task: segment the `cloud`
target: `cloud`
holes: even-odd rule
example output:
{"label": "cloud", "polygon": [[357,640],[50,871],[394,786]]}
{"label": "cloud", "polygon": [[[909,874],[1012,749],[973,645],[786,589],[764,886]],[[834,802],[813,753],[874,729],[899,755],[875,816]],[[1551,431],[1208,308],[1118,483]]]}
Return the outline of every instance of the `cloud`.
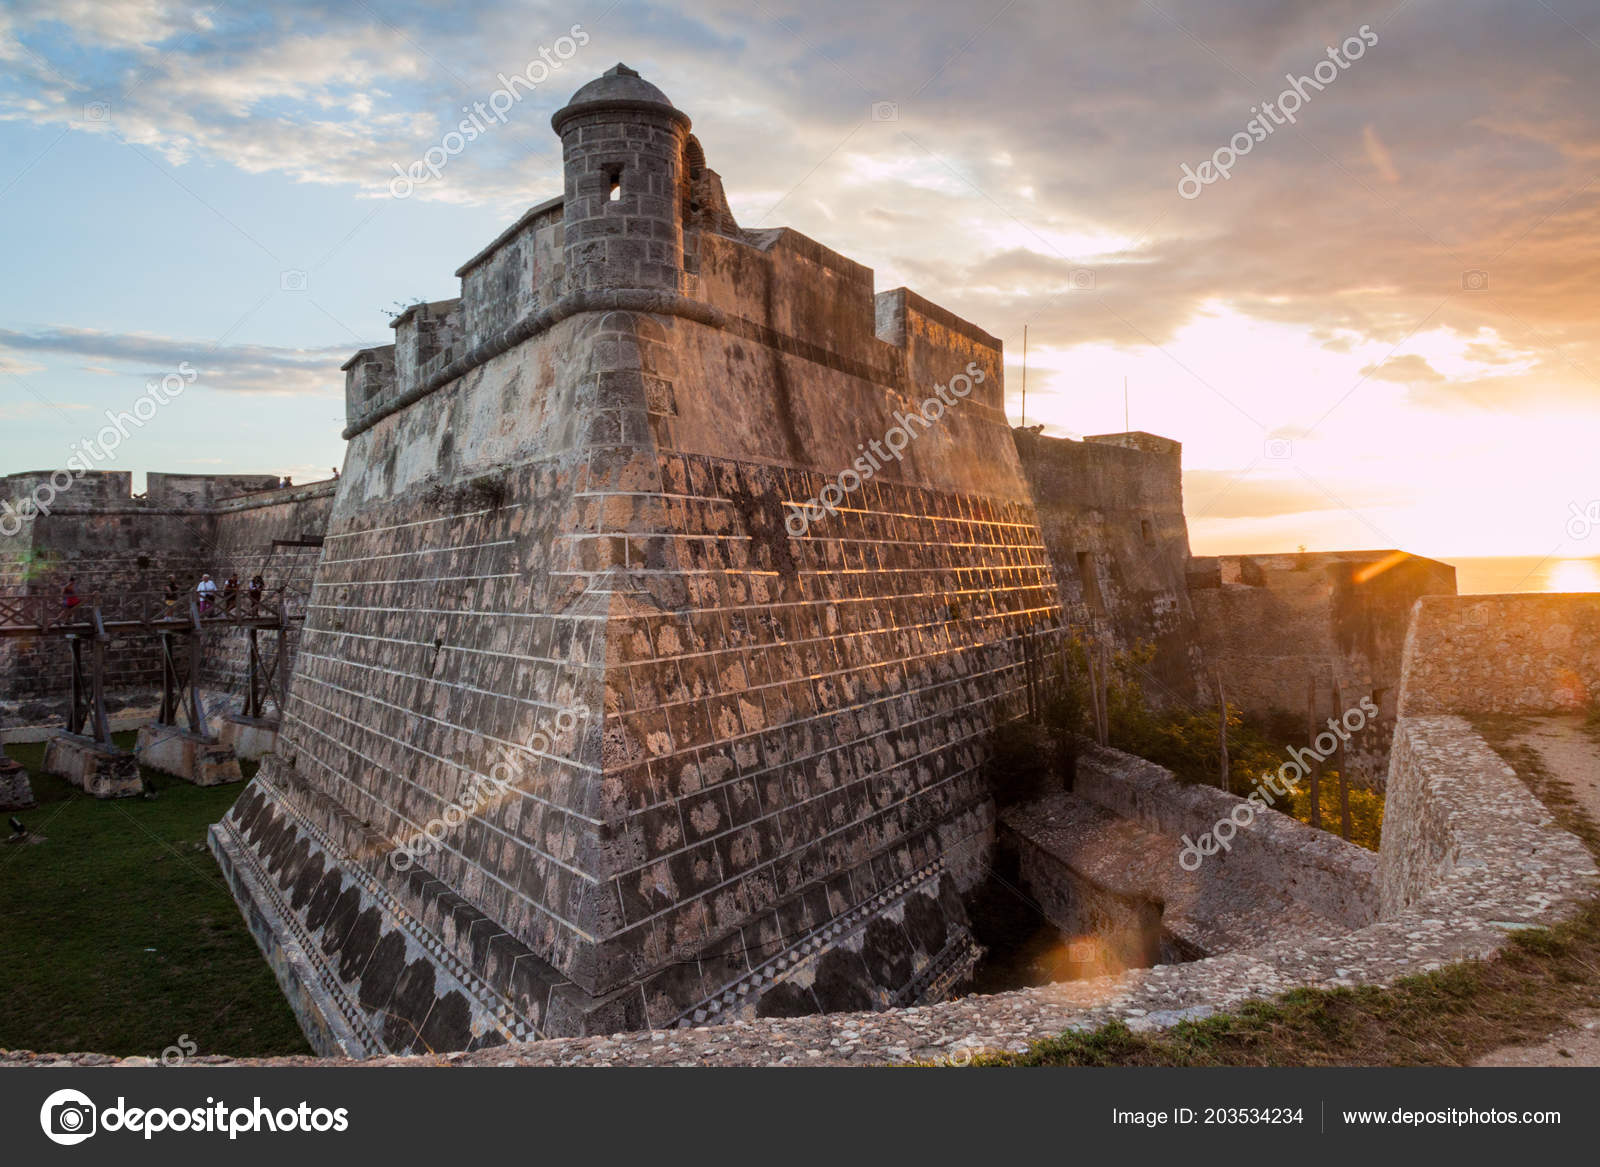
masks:
{"label": "cloud", "polygon": [[[287,395],[330,395],[343,393],[343,375],[338,368],[349,355],[348,345],[301,349],[242,344],[221,346],[147,334],[113,333],[73,327],[56,327],[27,332],[0,328],[0,371],[19,353],[53,353],[129,366],[121,375],[157,380],[186,364],[198,372],[197,385],[225,391]],[[33,364],[32,371],[45,367]]]}
{"label": "cloud", "polygon": [[1389,358],[1385,361],[1364,366],[1360,371],[1362,377],[1408,385],[1422,383],[1442,383],[1446,378],[1429,364],[1425,358],[1416,354],[1405,354]]}
{"label": "cloud", "polygon": [[1363,129],[1363,144],[1368,161],[1385,181],[1392,184],[1401,180],[1390,153],[1373,125],[1369,122]]}
{"label": "cloud", "polygon": [[1278,478],[1259,472],[1252,473],[1190,468],[1183,476],[1186,513],[1194,520],[1256,519],[1351,508],[1361,510],[1403,502],[1407,492],[1387,483],[1339,481],[1336,499],[1304,478]]}
{"label": "cloud", "polygon": [[[1178,197],[1179,167],[1211,156],[1291,74],[1304,74],[1374,15],[1355,0],[1295,0],[1251,7],[1208,4],[1181,25],[1159,5],[922,5],[916,18],[843,0],[762,3],[538,5],[335,7],[284,0],[268,21],[224,5],[205,18],[161,0],[66,0],[66,4],[12,3],[0,17],[0,119],[81,127],[85,101],[110,103],[105,132],[181,167],[214,164],[383,198],[395,164],[408,165],[538,49],[581,20],[592,43],[414,197],[504,209],[560,190],[559,150],[547,117],[580,84],[621,58],[641,69],[687,111],[746,225],[788,223],[1002,335],[1018,336],[1025,320],[1040,348],[1164,345],[1216,305],[1302,331],[1329,353],[1400,344],[1422,325],[1466,338],[1491,328],[1532,363],[1499,381],[1462,375],[1422,358],[1396,358],[1373,372],[1433,407],[1574,399],[1594,390],[1585,371],[1600,368],[1595,269],[1600,260],[1600,73],[1592,64],[1600,11],[1572,6],[1561,15],[1488,0],[1461,0],[1446,21],[1423,5],[1401,6],[1363,57],[1195,201]],[[239,386],[303,376],[303,362],[275,353],[233,373]],[[1463,291],[1463,271],[1489,269],[1487,293]],[[870,108],[892,101],[895,120],[873,120]]]}

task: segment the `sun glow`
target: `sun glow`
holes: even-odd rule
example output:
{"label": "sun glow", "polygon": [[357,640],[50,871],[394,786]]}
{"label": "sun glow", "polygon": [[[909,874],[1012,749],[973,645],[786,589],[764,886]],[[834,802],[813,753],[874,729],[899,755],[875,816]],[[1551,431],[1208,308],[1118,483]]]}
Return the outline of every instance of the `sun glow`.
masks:
{"label": "sun glow", "polygon": [[1553,565],[1545,582],[1545,591],[1562,593],[1579,592],[1600,592],[1600,562],[1592,559],[1571,559],[1559,561]]}

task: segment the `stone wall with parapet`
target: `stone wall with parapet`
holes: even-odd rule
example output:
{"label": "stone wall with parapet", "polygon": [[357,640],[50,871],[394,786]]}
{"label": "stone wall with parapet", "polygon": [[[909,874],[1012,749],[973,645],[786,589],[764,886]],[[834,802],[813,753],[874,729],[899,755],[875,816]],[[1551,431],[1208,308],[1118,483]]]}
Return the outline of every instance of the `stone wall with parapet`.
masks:
{"label": "stone wall with parapet", "polygon": [[1414,608],[1405,648],[1405,683],[1400,712],[1405,715],[1445,713],[1542,713],[1591,709],[1600,701],[1600,594],[1511,594],[1422,598]]}
{"label": "stone wall with parapet", "polygon": [[[1363,698],[1373,699],[1380,711],[1346,748],[1346,768],[1353,782],[1381,788],[1388,771],[1388,748],[1396,714],[1406,633],[1412,605],[1420,596],[1455,594],[1455,568],[1429,559],[1391,550],[1194,558],[1188,583],[1199,637],[1208,666],[1220,673],[1227,700],[1257,717],[1278,721],[1284,733],[1305,726],[1309,687],[1319,724],[1356,707]],[[1340,684],[1343,708],[1335,708],[1334,679]]]}
{"label": "stone wall with parapet", "polygon": [[[972,950],[957,887],[971,886],[993,837],[993,817],[979,770],[989,729],[1022,709],[1021,635],[1060,623],[1056,587],[1003,411],[1002,355],[996,338],[904,289],[874,295],[871,271],[792,231],[741,232],[720,212],[690,239],[693,263],[676,288],[594,288],[557,267],[561,203],[536,208],[462,269],[463,299],[419,306],[397,320],[395,351],[360,354],[348,369],[350,451],[314,590],[279,755],[262,769],[250,831],[230,817],[213,840],[251,909],[273,914],[278,939],[309,927],[310,901],[257,904],[249,868],[258,861],[281,887],[316,859],[318,887],[375,909],[379,929],[359,942],[433,944],[479,980],[435,964],[465,989],[408,999],[405,1011],[450,1009],[462,1041],[671,1023],[682,1016],[899,999],[944,991]],[[422,861],[422,879],[397,878],[388,856],[564,708],[588,712],[585,728],[520,761],[516,790],[475,816]],[[303,977],[290,960],[278,967],[325,1017],[370,1013],[364,1042],[414,1042],[367,1008],[383,982],[345,984],[370,952],[347,948],[342,915]],[[788,520],[896,426],[912,436],[801,536]],[[960,373],[973,389],[907,422]],[[443,347],[425,359],[414,349],[431,320]]]}
{"label": "stone wall with parapet", "polygon": [[1190,550],[1182,496],[1181,444],[1147,433],[1095,435],[1079,441],[1051,438],[1020,428],[1013,433],[1057,575],[1068,625],[1082,638],[1125,651],[1142,642],[1155,648],[1154,658],[1139,674],[1147,700],[1159,707],[1184,706],[1212,698],[1212,684],[1206,675],[1187,583]]}
{"label": "stone wall with parapet", "polygon": [[[903,343],[871,340],[871,368],[749,320],[722,326],[669,313],[580,312],[354,436],[315,585],[285,735],[255,784],[280,849],[260,857],[274,881],[299,880],[314,856],[327,895],[359,895],[379,925],[361,944],[430,937],[479,978],[469,1000],[456,989],[405,1001],[405,1012],[455,1011],[462,1042],[515,1039],[520,1025],[543,1033],[664,1024],[721,1006],[790,1008],[934,989],[963,960],[965,921],[950,882],[970,884],[993,829],[978,768],[988,727],[1021,711],[1018,633],[1057,621],[1054,583],[998,402],[999,350],[990,338],[912,296],[896,296],[883,314]],[[989,382],[801,540],[785,531],[785,517],[892,424],[974,360]],[[387,861],[396,844],[444,813],[466,785],[568,706],[594,714],[583,732],[525,760],[515,793],[476,816],[423,861],[420,880],[396,879]],[[348,917],[329,919],[303,897],[273,908],[286,936],[299,920],[343,968],[361,969],[371,949],[346,949]],[[310,981],[330,1017],[393,993],[315,962]],[[230,871],[247,871],[254,849],[232,820]],[[411,1043],[376,1014],[370,1041]],[[894,917],[900,902],[919,903],[913,928]]]}
{"label": "stone wall with parapet", "polygon": [[[250,493],[219,503],[215,508],[215,568],[210,572],[219,583],[234,573],[240,581],[242,606],[250,579],[260,572],[269,601],[286,602],[289,613],[304,614],[338,486],[336,479],[301,486]],[[248,631],[235,627],[221,627],[207,633],[203,690],[209,707],[218,702],[237,712],[248,678]],[[290,662],[299,645],[300,623],[290,624],[287,638]],[[276,634],[262,634],[262,651],[269,655],[277,651]]]}
{"label": "stone wall with parapet", "polygon": [[1308,680],[1316,683],[1319,721],[1335,713],[1329,682],[1334,675],[1341,681],[1347,708],[1376,692],[1384,718],[1395,716],[1405,640],[1412,605],[1420,596],[1455,595],[1455,568],[1394,549],[1197,558],[1192,562],[1189,583],[1208,664],[1221,671],[1228,699],[1253,713],[1285,712],[1304,720]]}
{"label": "stone wall with parapet", "polygon": [[[55,597],[70,577],[83,597],[162,593],[170,575],[186,593],[208,572],[220,587],[230,573],[238,573],[242,587],[258,569],[267,574],[269,588],[283,581],[305,598],[317,548],[272,549],[274,538],[310,542],[325,533],[336,483],[331,481],[281,489],[274,475],[198,475],[149,473],[146,494],[131,496],[131,474],[113,471],[87,476],[57,497],[49,512],[30,518],[18,535],[0,542],[0,590]],[[0,701],[27,701],[57,697],[70,689],[70,655],[59,637],[0,640]],[[107,688],[112,693],[159,689],[162,665],[157,637],[115,636],[107,651]],[[209,631],[206,684],[225,693],[236,691],[243,664],[244,634],[236,629]],[[51,476],[43,471],[0,479],[0,496],[24,497]]]}

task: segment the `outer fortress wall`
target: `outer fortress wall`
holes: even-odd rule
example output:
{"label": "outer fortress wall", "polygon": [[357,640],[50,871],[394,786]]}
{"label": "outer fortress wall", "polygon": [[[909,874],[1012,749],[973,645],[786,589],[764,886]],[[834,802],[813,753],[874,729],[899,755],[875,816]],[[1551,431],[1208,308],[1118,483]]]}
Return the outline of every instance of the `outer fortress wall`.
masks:
{"label": "outer fortress wall", "polygon": [[[49,510],[24,521],[15,535],[0,540],[0,590],[56,596],[69,577],[77,577],[79,594],[88,597],[138,593],[161,594],[170,575],[187,591],[208,571],[221,587],[229,572],[237,572],[243,586],[257,570],[264,570],[270,588],[282,582],[305,593],[317,553],[316,547],[273,550],[273,539],[315,540],[325,531],[333,493],[332,482],[279,490],[276,476],[148,474],[145,495],[133,497],[129,472],[88,474],[49,500]],[[70,690],[70,658],[59,638],[8,638],[0,644],[0,700],[22,701],[57,697]],[[114,694],[160,689],[161,654],[155,637],[115,637],[107,651],[107,688]],[[238,693],[244,669],[245,634],[237,629],[209,630],[202,689],[209,699]],[[0,478],[0,497],[15,506],[51,480],[48,471]]]}
{"label": "outer fortress wall", "polygon": [[1600,594],[1518,594],[1506,595],[1424,598],[1415,605],[1405,647],[1405,681],[1400,710],[1402,716],[1459,713],[1497,713],[1528,714],[1589,711],[1600,704]]}
{"label": "outer fortress wall", "polygon": [[[463,269],[463,300],[419,307],[397,322],[396,345],[350,362],[351,442],[315,583],[280,749],[213,836],[214,849],[315,1045],[328,1053],[468,1048],[510,1039],[937,1000],[976,959],[959,893],[979,877],[994,819],[978,770],[988,729],[1021,709],[1020,632],[1059,625],[1056,585],[1003,414],[999,342],[903,289],[873,297],[869,271],[792,232],[738,233],[682,117],[647,82],[614,69],[556,116],[566,144],[567,187],[558,220],[545,203]],[[797,509],[898,424],[916,432],[905,451],[798,535]],[[972,363],[984,379],[927,427],[903,418]],[[414,856],[396,847],[433,824],[437,842]],[[472,793],[498,774],[508,783],[485,798]]]}
{"label": "outer fortress wall", "polygon": [[1141,643],[1154,647],[1154,657],[1138,674],[1147,699],[1155,706],[1190,706],[1212,695],[1212,686],[1205,674],[1195,614],[1187,584],[1190,551],[1182,498],[1181,444],[1170,439],[1140,432],[1091,436],[1079,441],[1047,437],[1028,429],[1017,429],[1015,439],[1039,513],[1040,525],[1055,567],[1068,624],[1082,638],[1123,652]]}
{"label": "outer fortress wall", "polygon": [[[1407,626],[1413,604],[1422,596],[1453,596],[1456,588],[1454,567],[1400,551],[1380,550],[1198,558],[1191,561],[1189,584],[1201,644],[1208,667],[1221,674],[1227,699],[1255,716],[1280,721],[1283,732],[1297,738],[1305,723],[1309,682],[1315,684],[1317,721],[1341,714],[1364,697],[1373,697],[1381,713],[1347,750],[1347,767],[1353,780],[1381,787],[1389,770],[1389,745],[1395,723]],[[1333,678],[1341,685],[1344,709],[1334,709]]]}
{"label": "outer fortress wall", "polygon": [[[214,542],[209,559],[215,566],[208,570],[220,584],[230,572],[240,581],[242,605],[250,579],[261,573],[269,599],[287,599],[289,612],[304,612],[337,488],[337,481],[324,481],[289,488],[252,492],[224,500],[213,506]],[[202,690],[210,706],[222,702],[237,712],[248,678],[248,632],[240,627],[215,628],[207,634]],[[288,646],[291,656],[298,648],[300,624],[289,625]],[[276,644],[268,644],[263,651],[276,652]]]}

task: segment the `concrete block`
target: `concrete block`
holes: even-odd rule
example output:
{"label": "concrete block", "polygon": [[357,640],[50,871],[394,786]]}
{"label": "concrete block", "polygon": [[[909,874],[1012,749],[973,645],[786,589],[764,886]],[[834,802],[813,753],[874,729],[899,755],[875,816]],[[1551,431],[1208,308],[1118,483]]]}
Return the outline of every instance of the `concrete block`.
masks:
{"label": "concrete block", "polygon": [[101,798],[131,797],[143,793],[144,785],[135,756],[121,749],[102,747],[92,739],[62,731],[47,743],[44,764],[45,772],[64,778],[90,795]]}
{"label": "concrete block", "polygon": [[224,746],[231,748],[239,760],[258,760],[273,752],[277,741],[279,722],[275,719],[254,719],[239,715],[229,714],[219,719],[216,726],[218,741]]}
{"label": "concrete block", "polygon": [[187,780],[197,785],[208,786],[242,781],[242,775],[234,749],[217,741],[168,726],[154,725],[140,728],[135,753],[140,764]]}
{"label": "concrete block", "polygon": [[8,811],[25,809],[36,805],[27,771],[21,764],[13,760],[0,756],[0,811]]}

